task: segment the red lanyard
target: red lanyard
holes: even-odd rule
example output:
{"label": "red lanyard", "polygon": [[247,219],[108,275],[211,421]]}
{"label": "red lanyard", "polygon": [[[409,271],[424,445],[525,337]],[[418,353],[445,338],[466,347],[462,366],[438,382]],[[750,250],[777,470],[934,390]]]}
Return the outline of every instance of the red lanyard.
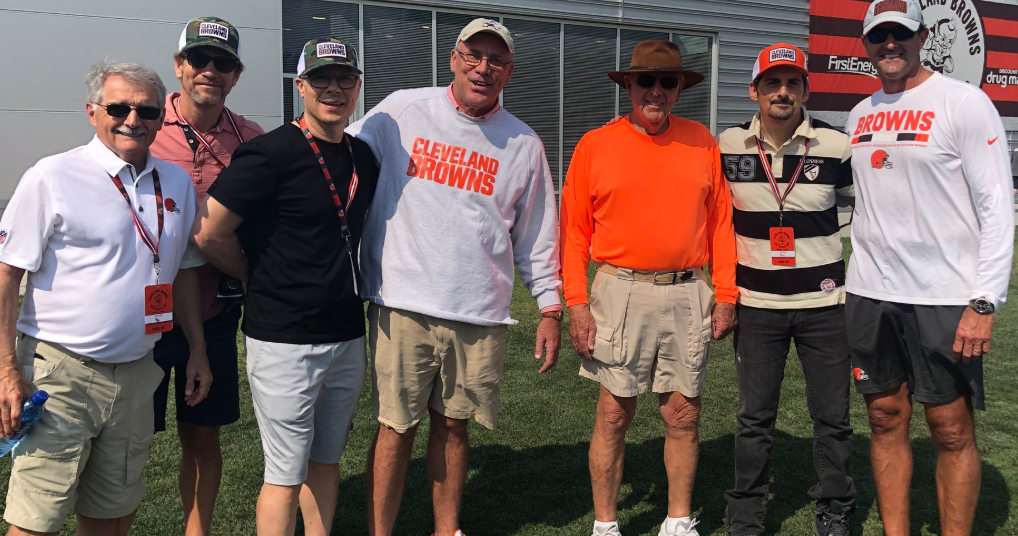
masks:
{"label": "red lanyard", "polygon": [[351,238],[351,233],[345,215],[355,196],[359,181],[354,159],[351,141],[348,134],[344,134],[344,139],[350,154],[352,172],[349,186],[347,203],[344,207],[334,183],[331,174],[317,145],[307,125],[305,118],[302,114],[297,122],[316,157],[327,183],[335,205],[341,226],[341,233],[347,244],[347,248],[353,272],[354,293],[359,295],[356,264],[354,259]]}
{"label": "red lanyard", "polygon": [[[203,144],[211,156],[217,163],[221,169],[226,167],[222,160],[216,156],[209,142],[205,139],[205,135],[199,131],[187,121],[180,111],[179,106],[179,97],[173,101],[177,116],[184,125],[192,130],[197,135],[197,139]],[[241,144],[245,142],[237,126],[229,109],[224,107],[224,110],[233,128],[234,132]]]}
{"label": "red lanyard", "polygon": [[359,181],[356,169],[352,147],[352,143],[349,138],[349,135],[344,134],[344,140],[350,153],[352,172],[350,183],[348,190],[348,198],[345,208],[343,205],[336,189],[330,172],[325,163],[324,158],[307,126],[305,118],[300,116],[298,123],[303,132],[315,155],[326,179],[336,207],[344,228],[344,234],[349,232],[345,220],[345,211],[349,209],[357,190]]}
{"label": "red lanyard", "polygon": [[145,225],[139,217],[123,184],[118,175],[110,175],[111,179],[126,201],[139,235],[153,255],[153,260],[158,284],[159,270],[159,243],[164,224],[164,219],[163,200],[160,181],[157,170],[153,169],[152,173],[154,190],[156,202],[157,226],[157,232],[154,239]]}
{"label": "red lanyard", "polygon": [[[811,141],[808,137],[804,143],[804,152],[796,168],[793,173],[783,194],[780,191],[771,167],[766,157],[766,153],[759,137],[757,137],[756,142],[759,158],[761,162],[761,166],[774,194],[779,206],[779,228],[783,223],[783,210],[784,204],[789,194],[796,184],[803,170],[805,161],[808,154],[810,142]],[[812,128],[812,121],[810,125]]]}

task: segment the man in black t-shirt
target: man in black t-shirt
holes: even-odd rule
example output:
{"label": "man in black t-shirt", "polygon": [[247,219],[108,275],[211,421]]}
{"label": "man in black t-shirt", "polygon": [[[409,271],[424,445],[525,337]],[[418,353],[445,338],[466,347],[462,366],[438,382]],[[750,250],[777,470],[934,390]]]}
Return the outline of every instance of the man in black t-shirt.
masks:
{"label": "man in black t-shirt", "polygon": [[246,310],[242,326],[246,339],[247,370],[265,458],[264,482],[257,505],[257,525],[260,534],[293,533],[298,499],[309,534],[314,526],[332,527],[339,477],[339,461],[347,439],[365,373],[365,324],[355,261],[364,218],[377,183],[378,169],[368,146],[343,132],[356,105],[361,83],[355,48],[337,39],[309,40],[301,54],[295,83],[304,101],[304,116],[238,147],[230,164],[210,188],[194,229],[194,240],[211,263],[247,284]]}

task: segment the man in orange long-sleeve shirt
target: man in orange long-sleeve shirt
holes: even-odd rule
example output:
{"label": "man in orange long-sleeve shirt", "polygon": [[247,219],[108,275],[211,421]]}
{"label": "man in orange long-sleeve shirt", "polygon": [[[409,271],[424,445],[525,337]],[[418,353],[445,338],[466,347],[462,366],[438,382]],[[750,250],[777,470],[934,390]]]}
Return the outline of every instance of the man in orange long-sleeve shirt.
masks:
{"label": "man in orange long-sleeve shirt", "polygon": [[[703,75],[682,69],[680,50],[675,43],[653,40],[636,45],[629,70],[609,73],[610,78],[627,89],[634,111],[625,119],[586,134],[575,149],[562,194],[562,235],[564,291],[571,321],[570,336],[577,351],[584,358],[580,374],[602,384],[589,456],[595,511],[594,536],[619,536],[616,504],[622,473],[625,436],[636,410],[636,396],[650,389],[659,394],[661,414],[666,427],[665,464],[669,482],[668,512],[659,536],[696,536],[695,520],[691,518],[691,499],[697,461],[700,390],[705,378],[710,339],[723,337],[735,326],[735,304],[738,294],[735,282],[736,257],[730,196],[720,166],[719,150],[709,131],[698,123],[669,115],[682,89],[703,81]],[[591,258],[600,265],[588,301],[586,272]],[[700,268],[709,263],[718,303]]]}

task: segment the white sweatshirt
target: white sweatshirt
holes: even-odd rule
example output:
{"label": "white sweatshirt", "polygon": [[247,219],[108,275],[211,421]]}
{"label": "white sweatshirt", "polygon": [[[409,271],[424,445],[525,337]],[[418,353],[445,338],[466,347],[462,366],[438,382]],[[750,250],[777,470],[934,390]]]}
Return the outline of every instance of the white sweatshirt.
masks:
{"label": "white sweatshirt", "polygon": [[997,306],[1005,302],[1012,262],[1015,221],[1006,137],[1002,122],[990,99],[977,87],[936,74],[917,87],[897,94],[876,93],[853,108],[847,127],[853,150],[852,164],[857,195],[852,227],[853,252],[847,276],[847,291],[857,295],[894,302],[927,305],[965,305],[971,299],[985,296]]}
{"label": "white sweatshirt", "polygon": [[478,325],[516,324],[509,312],[514,278],[514,266],[540,308],[560,303],[557,211],[552,180],[543,144],[533,130],[502,108],[486,119],[474,119],[454,109],[444,87],[403,90],[391,94],[346,131],[369,144],[381,167],[375,198],[366,220],[361,249],[362,297],[385,306]]}

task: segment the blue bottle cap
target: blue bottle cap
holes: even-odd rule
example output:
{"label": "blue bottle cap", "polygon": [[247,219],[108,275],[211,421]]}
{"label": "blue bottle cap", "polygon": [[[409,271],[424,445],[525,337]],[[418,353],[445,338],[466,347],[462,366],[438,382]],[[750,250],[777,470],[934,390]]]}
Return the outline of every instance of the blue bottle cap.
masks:
{"label": "blue bottle cap", "polygon": [[31,396],[31,402],[36,405],[42,405],[47,401],[49,397],[48,393],[44,390],[38,390]]}

